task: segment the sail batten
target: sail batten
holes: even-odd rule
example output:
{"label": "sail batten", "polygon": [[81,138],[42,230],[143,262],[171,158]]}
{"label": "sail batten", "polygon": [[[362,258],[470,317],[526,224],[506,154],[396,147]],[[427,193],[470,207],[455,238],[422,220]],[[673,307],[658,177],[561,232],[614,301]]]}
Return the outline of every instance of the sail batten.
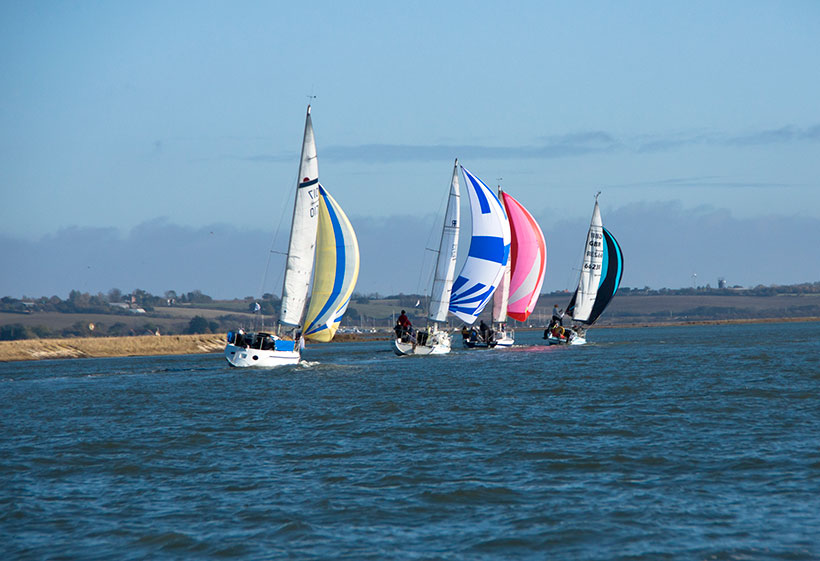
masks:
{"label": "sail batten", "polygon": [[453,285],[449,311],[468,324],[474,323],[492,296],[503,276],[509,257],[511,235],[508,218],[502,204],[493,192],[479,179],[462,166],[460,166],[466,180],[466,187],[469,195],[472,223],[471,240],[467,258]]}

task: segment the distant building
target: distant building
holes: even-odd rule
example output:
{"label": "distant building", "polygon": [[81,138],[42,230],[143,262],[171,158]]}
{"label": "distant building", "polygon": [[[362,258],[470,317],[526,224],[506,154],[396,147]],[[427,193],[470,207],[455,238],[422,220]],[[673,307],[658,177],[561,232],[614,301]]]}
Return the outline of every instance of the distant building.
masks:
{"label": "distant building", "polygon": [[723,278],[719,278],[718,281],[718,287],[719,289],[723,289],[727,288],[727,283],[725,279]]}

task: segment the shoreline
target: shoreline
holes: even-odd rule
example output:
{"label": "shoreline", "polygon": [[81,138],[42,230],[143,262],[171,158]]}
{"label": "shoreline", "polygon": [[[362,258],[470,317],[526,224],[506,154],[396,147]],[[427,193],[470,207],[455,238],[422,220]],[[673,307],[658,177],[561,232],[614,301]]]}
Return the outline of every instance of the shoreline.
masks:
{"label": "shoreline", "polygon": [[[54,359],[99,358],[196,354],[221,352],[226,344],[224,334],[199,334],[197,335],[181,335],[73,338],[47,339],[30,339],[10,341],[0,341],[0,362],[11,362]],[[743,324],[819,322],[820,317],[811,316],[796,318],[776,318],[677,321],[667,322],[640,322],[604,325],[596,325],[594,329],[604,329]],[[389,339],[389,334],[385,332],[372,334],[338,334],[333,342],[350,342]],[[545,327],[521,328],[518,331],[537,331]]]}
{"label": "shoreline", "polygon": [[225,340],[223,335],[211,334],[202,335],[176,335],[158,336],[154,335],[119,337],[67,338],[53,339],[30,339],[10,341],[0,341],[0,362],[5,362],[75,358],[106,358],[117,357],[174,355],[208,353],[224,350]]}

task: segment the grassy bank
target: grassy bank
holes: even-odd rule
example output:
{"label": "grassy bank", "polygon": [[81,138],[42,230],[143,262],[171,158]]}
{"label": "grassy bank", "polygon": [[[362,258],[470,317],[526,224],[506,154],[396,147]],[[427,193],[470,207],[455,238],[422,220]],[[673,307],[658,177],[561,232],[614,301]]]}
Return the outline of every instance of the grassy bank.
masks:
{"label": "grassy bank", "polygon": [[205,335],[144,336],[50,339],[32,339],[13,341],[0,341],[0,362],[14,361],[66,358],[89,358],[191,354],[222,351],[225,345],[224,335],[209,334]]}
{"label": "grassy bank", "polygon": [[[199,334],[195,335],[142,336],[44,339],[30,339],[11,341],[0,341],[0,362],[69,358],[92,358],[191,354],[222,352],[226,343],[224,334]],[[339,334],[334,338],[335,342],[359,341],[386,338],[384,334],[345,334]]]}

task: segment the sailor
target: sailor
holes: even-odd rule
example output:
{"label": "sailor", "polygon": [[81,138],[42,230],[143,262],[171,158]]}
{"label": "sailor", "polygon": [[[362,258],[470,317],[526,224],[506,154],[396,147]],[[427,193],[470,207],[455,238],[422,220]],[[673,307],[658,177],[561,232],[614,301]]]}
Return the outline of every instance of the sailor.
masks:
{"label": "sailor", "polygon": [[488,327],[482,319],[479,326],[480,335],[481,334],[482,341],[487,342],[488,340],[488,335],[489,329]]}
{"label": "sailor", "polygon": [[552,319],[553,325],[555,324],[562,325],[562,322],[564,314],[563,309],[559,309],[557,305],[554,305],[552,313]]}
{"label": "sailor", "polygon": [[405,333],[413,344],[413,348],[415,348],[416,342],[416,338],[412,326],[411,322],[407,316],[405,310],[401,310],[401,313],[397,321],[397,327],[401,327],[402,339]]}
{"label": "sailor", "polygon": [[407,316],[405,310],[401,310],[401,313],[398,319],[398,323],[402,328],[404,330],[411,331],[412,326],[411,322]]}

